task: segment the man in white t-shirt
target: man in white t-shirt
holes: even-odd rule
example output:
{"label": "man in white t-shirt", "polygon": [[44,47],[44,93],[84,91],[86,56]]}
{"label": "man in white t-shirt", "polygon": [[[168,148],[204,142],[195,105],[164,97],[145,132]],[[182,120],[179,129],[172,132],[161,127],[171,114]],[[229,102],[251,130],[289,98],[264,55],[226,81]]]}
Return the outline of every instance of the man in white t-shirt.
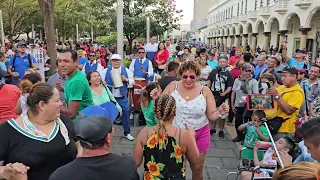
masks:
{"label": "man in white t-shirt", "polygon": [[150,43],[147,43],[144,48],[145,48],[146,54],[146,58],[152,61],[153,62],[154,57],[156,53],[158,50],[158,44],[156,42],[157,38],[156,40],[156,36],[152,36],[150,39]]}

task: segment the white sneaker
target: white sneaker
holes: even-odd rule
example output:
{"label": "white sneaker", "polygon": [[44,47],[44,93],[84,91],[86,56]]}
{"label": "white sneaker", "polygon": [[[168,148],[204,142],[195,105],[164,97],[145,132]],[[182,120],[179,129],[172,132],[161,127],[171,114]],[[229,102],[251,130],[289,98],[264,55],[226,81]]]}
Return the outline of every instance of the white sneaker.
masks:
{"label": "white sneaker", "polygon": [[133,137],[129,134],[125,136],[129,141],[133,141],[134,139],[134,137]]}

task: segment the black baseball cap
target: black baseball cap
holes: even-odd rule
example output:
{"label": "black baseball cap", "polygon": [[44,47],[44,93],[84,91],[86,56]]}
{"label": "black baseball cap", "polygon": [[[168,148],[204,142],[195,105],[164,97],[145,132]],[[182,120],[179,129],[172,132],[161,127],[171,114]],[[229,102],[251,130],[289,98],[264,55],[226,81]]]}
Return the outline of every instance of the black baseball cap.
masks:
{"label": "black baseball cap", "polygon": [[82,146],[87,149],[94,149],[96,145],[101,143],[105,138],[108,134],[112,132],[113,122],[109,117],[109,111],[101,107],[97,106],[92,106],[86,108],[80,112],[78,117],[74,125],[74,129],[77,137],[80,141]]}
{"label": "black baseball cap", "polygon": [[287,72],[289,73],[298,75],[298,71],[297,68],[296,68],[292,66],[289,66],[285,67],[282,71],[278,71],[278,73],[282,73]]}

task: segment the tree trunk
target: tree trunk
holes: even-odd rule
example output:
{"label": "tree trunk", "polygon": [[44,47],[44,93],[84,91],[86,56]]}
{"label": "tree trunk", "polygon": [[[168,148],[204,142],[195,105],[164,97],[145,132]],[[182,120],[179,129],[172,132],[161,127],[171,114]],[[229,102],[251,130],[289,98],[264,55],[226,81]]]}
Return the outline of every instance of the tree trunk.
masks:
{"label": "tree trunk", "polygon": [[51,74],[55,73],[56,67],[56,62],[57,56],[55,39],[54,20],[53,18],[54,14],[54,10],[55,0],[38,0],[39,5],[43,16],[44,22],[44,29],[46,36],[47,53],[50,58],[51,59],[50,64],[52,67],[50,70],[50,74]]}
{"label": "tree trunk", "polygon": [[132,48],[133,40],[135,39],[129,38],[128,39],[128,47],[129,45],[128,49],[130,56],[132,53]]}

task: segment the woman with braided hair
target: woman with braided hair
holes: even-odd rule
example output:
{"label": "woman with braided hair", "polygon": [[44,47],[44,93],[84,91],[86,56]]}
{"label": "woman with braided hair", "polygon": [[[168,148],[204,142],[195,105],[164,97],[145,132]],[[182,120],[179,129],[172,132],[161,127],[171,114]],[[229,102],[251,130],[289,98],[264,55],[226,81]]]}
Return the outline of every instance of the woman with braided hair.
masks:
{"label": "woman with braided hair", "polygon": [[153,107],[154,113],[159,122],[154,127],[146,127],[141,130],[136,139],[137,141],[134,148],[133,155],[136,162],[136,167],[140,166],[144,156],[144,179],[166,179],[179,180],[186,179],[185,174],[186,170],[185,161],[185,157],[187,158],[190,164],[192,172],[195,172],[195,167],[199,154],[194,138],[195,132],[192,130],[182,128],[178,128],[172,125],[173,120],[176,114],[176,103],[174,98],[169,95],[165,94],[155,99]]}
{"label": "woman with braided hair", "polygon": [[225,115],[229,112],[229,106],[226,104],[222,104],[217,111],[215,99],[210,89],[206,86],[204,86],[197,82],[199,78],[201,72],[201,68],[197,62],[192,61],[190,62],[186,62],[181,64],[179,68],[179,76],[183,78],[179,81],[174,81],[169,84],[166,88],[163,93],[166,94],[172,95],[176,101],[176,107],[177,115],[173,121],[173,125],[179,128],[188,127],[194,129],[196,134],[195,135],[196,143],[200,154],[197,163],[196,173],[193,173],[193,178],[191,179],[202,180],[203,178],[203,169],[206,152],[210,147],[210,132],[209,121],[215,121],[219,119]]}

